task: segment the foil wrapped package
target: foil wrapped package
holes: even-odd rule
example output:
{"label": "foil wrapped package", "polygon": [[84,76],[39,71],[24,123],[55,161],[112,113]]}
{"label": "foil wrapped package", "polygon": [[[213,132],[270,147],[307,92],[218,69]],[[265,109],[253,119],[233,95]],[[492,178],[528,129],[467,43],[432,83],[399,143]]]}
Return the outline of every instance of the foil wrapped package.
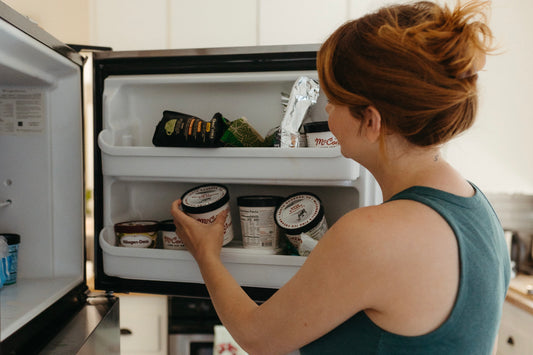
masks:
{"label": "foil wrapped package", "polygon": [[316,103],[319,95],[319,83],[308,77],[302,76],[297,79],[293,85],[285,113],[281,122],[280,129],[280,147],[285,148],[295,148],[300,146],[300,134],[299,130],[307,112],[308,108]]}

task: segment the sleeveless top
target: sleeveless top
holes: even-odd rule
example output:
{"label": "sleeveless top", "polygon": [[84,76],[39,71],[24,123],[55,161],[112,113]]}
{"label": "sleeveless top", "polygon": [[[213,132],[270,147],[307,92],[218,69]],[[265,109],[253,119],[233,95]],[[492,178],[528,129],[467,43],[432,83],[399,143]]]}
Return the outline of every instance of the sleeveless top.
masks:
{"label": "sleeveless top", "polygon": [[435,330],[421,336],[403,336],[386,331],[375,324],[361,311],[325,335],[303,347],[300,351],[302,355],[315,354],[435,354],[491,354],[498,331],[502,309],[510,278],[510,260],[501,225],[492,207],[481,191],[472,184],[476,194],[471,197],[463,197],[428,187],[417,186],[409,188],[393,196],[390,200],[413,200],[425,204],[440,214],[452,228],[458,243],[460,266],[460,277],[458,291],[454,306],[447,320]]}

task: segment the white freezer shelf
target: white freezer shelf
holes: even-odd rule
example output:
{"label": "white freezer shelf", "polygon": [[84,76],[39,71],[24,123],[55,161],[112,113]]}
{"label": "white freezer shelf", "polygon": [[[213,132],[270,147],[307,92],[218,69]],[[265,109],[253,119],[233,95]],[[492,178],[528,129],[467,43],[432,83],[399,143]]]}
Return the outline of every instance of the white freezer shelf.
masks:
{"label": "white freezer shelf", "polygon": [[274,148],[193,148],[122,146],[112,145],[112,133],[108,130],[103,130],[98,136],[98,143],[102,153],[102,165],[103,175],[138,178],[164,178],[185,181],[192,179],[198,181],[267,182],[271,184],[288,184],[292,185],[301,183],[351,186],[360,175],[360,165],[342,156],[339,148],[298,148],[294,149]]}
{"label": "white freezer shelf", "polygon": [[40,278],[18,278],[16,283],[11,285],[5,285],[0,291],[1,306],[0,311],[1,320],[0,341],[3,341],[11,335],[60,299],[76,286],[84,280],[78,275],[70,277]]}
{"label": "white freezer shelf", "polygon": [[[187,250],[177,250],[130,248],[114,246],[115,237],[112,227],[106,227],[101,232],[99,238],[100,245],[103,251],[103,268],[106,275],[130,279],[175,282],[203,283],[198,266]],[[272,255],[257,253],[241,248],[235,248],[223,247],[221,253],[221,258],[224,264],[235,279],[242,286],[273,288],[279,288],[293,276],[305,261],[306,257],[286,255]]]}

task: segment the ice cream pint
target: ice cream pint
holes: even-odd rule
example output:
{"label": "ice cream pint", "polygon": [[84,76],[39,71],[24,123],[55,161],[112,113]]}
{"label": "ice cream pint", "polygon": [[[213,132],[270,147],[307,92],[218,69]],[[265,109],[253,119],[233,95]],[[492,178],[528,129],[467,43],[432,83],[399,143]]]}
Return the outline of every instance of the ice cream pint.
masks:
{"label": "ice cream pint", "polygon": [[290,242],[299,250],[299,255],[307,255],[311,250],[300,250],[302,245],[302,233],[317,241],[324,235],[328,228],[323,209],[320,199],[315,195],[311,193],[306,193],[302,192],[291,195],[286,198],[275,211],[275,220],[277,224],[285,233]]}
{"label": "ice cream pint", "polygon": [[266,251],[272,251],[272,253],[279,251],[280,247],[279,243],[280,231],[274,220],[274,213],[276,208],[284,198],[277,196],[240,196],[237,200],[239,209],[240,221],[242,235],[243,247],[247,249],[258,249]]}
{"label": "ice cream pint", "polygon": [[172,220],[166,220],[159,223],[159,230],[164,250],[165,249],[182,250],[186,249],[185,245],[176,233],[176,228]]}
{"label": "ice cream pint", "polygon": [[195,219],[203,223],[208,224],[212,223],[216,220],[216,216],[224,210],[228,210],[228,212],[224,226],[224,232],[223,245],[227,244],[233,240],[233,234],[231,214],[229,210],[229,191],[226,187],[220,184],[208,184],[198,186],[187,191],[181,196],[183,211]]}
{"label": "ice cream pint", "polygon": [[307,142],[307,147],[326,148],[331,148],[336,147],[339,145],[337,140],[335,136],[330,132],[327,120],[326,121],[312,122],[304,124],[304,131],[306,132]]}
{"label": "ice cream pint", "polygon": [[158,227],[158,222],[149,220],[140,220],[136,221],[128,221],[115,224],[114,228],[118,246],[124,247],[143,248],[155,248],[156,246]]}

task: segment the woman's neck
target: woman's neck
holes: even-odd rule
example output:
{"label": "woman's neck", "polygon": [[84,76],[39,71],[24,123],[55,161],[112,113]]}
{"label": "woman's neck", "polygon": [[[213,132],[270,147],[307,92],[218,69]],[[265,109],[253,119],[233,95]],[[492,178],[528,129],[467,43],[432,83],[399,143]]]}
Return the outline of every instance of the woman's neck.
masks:
{"label": "woman's neck", "polygon": [[438,147],[427,148],[414,146],[408,143],[391,139],[386,143],[386,153],[378,152],[376,157],[372,160],[376,163],[364,164],[377,180],[382,190],[384,202],[397,193],[402,191],[411,186],[429,186],[463,196],[472,196],[473,190],[469,183],[451,166],[444,160]]}

